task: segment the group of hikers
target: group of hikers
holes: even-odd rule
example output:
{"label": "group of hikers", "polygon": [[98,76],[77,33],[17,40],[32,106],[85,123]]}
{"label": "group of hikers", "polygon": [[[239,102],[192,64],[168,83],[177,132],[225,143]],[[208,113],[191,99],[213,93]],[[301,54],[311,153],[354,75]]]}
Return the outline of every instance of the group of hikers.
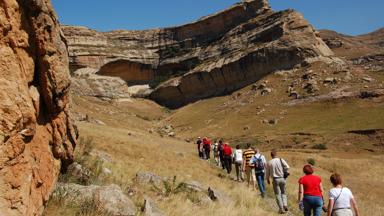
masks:
{"label": "group of hikers", "polygon": [[[265,157],[259,150],[254,148],[248,143],[245,150],[241,149],[240,145],[236,145],[234,151],[229,144],[219,140],[212,143],[210,139],[206,137],[202,138],[199,136],[196,142],[198,150],[198,154],[201,159],[210,161],[210,155],[212,150],[215,163],[229,174],[231,173],[233,164],[235,165],[236,175],[236,181],[240,182],[244,181],[243,174],[244,173],[248,187],[252,186],[256,191],[256,182],[262,198],[266,196],[265,179],[269,186],[272,182],[273,189],[279,209],[279,214],[284,214],[288,212],[288,202],[286,190],[286,180],[289,175],[289,169],[290,167],[286,161],[278,156],[275,149],[271,150],[271,160],[267,161]],[[351,190],[343,186],[340,174],[335,173],[331,175],[330,180],[334,187],[329,192],[329,200],[327,208],[323,197],[323,188],[321,178],[313,174],[314,170],[312,165],[307,164],[303,168],[304,176],[299,179],[298,206],[305,216],[321,216],[323,211],[327,213],[327,216],[359,216],[359,211],[357,205]]]}

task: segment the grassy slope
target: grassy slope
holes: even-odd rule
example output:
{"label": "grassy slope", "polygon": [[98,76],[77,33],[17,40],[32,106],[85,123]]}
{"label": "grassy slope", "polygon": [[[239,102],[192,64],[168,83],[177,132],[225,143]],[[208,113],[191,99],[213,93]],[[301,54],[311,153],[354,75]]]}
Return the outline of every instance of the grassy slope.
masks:
{"label": "grassy slope", "polygon": [[[281,151],[282,156],[286,158],[292,167],[292,175],[289,179],[288,190],[293,211],[297,213],[296,205],[297,181],[301,174],[301,168],[309,158],[314,158],[317,164],[316,173],[322,176],[327,191],[330,187],[328,177],[335,170],[345,176],[345,182],[355,194],[362,210],[362,215],[384,215],[384,201],[381,199],[384,195],[382,176],[384,175],[382,158],[383,146],[373,146],[375,140],[370,138],[347,134],[348,130],[384,128],[384,104],[382,100],[372,100],[348,99],[335,102],[319,102],[294,106],[284,105],[290,100],[286,91],[288,85],[302,75],[304,71],[300,70],[291,75],[272,75],[267,77],[269,87],[273,87],[273,92],[267,96],[261,96],[247,87],[229,96],[219,97],[201,101],[171,112],[149,101],[143,100],[134,100],[130,102],[112,103],[101,101],[97,99],[74,96],[74,111],[78,113],[86,113],[92,118],[103,121],[106,125],[82,122],[77,123],[82,138],[93,138],[94,149],[108,153],[113,160],[105,165],[113,171],[112,176],[103,183],[118,183],[127,192],[134,192],[133,199],[138,206],[142,205],[144,195],[152,196],[162,209],[170,215],[274,215],[275,213],[265,201],[259,199],[255,192],[250,191],[242,184],[236,183],[226,178],[219,177],[223,172],[198,159],[194,145],[182,140],[199,136],[222,137],[233,144],[251,141],[265,152],[275,147],[290,147]],[[169,197],[160,196],[157,192],[149,187],[143,187],[135,184],[133,178],[138,171],[150,171],[162,176],[177,176],[178,181],[196,180],[206,185],[220,189],[232,197],[235,203],[223,206],[218,204],[209,205],[199,204],[188,201],[189,194],[180,194]],[[377,80],[373,83],[363,83],[359,81],[365,74],[354,70],[354,80],[348,83],[341,83],[337,86],[326,87],[320,84],[320,94],[326,93],[334,89],[347,85],[354,89],[363,89],[365,85],[372,88],[383,83],[384,79],[383,74],[368,74]],[[335,73],[324,65],[316,65],[311,68],[316,71],[319,80],[329,76],[336,77],[343,77],[344,73]],[[166,124],[173,124],[178,138],[161,137],[157,132],[149,133]],[[47,207],[46,215],[56,215],[71,214],[71,209],[60,209],[58,205],[52,204]],[[324,151],[314,150],[309,147],[317,143],[325,143],[329,149]],[[264,124],[261,120],[277,118],[279,122],[275,125]],[[310,134],[308,135],[294,135],[298,132]],[[367,152],[366,148],[373,149],[375,153]],[[301,95],[306,95],[301,89],[297,88]],[[296,86],[300,86],[304,83],[300,81]],[[258,114],[262,109],[266,110]]]}
{"label": "grassy slope", "polygon": [[[169,215],[250,215],[250,211],[254,215],[275,215],[266,207],[262,207],[261,200],[256,197],[254,192],[247,190],[245,186],[235,184],[231,179],[217,177],[222,171],[197,158],[194,144],[173,138],[163,137],[156,133],[147,132],[156,126],[157,121],[147,119],[160,119],[167,111],[150,102],[134,100],[134,102],[125,102],[118,105],[100,101],[96,99],[88,98],[74,97],[75,108],[76,112],[88,113],[91,118],[97,118],[108,125],[101,125],[83,122],[77,123],[82,138],[91,138],[95,149],[108,153],[112,158],[112,162],[104,164],[113,171],[113,176],[105,181],[104,184],[113,183],[119,184],[126,192],[134,191],[133,201],[139,206],[143,204],[144,195],[154,198],[160,207]],[[156,173],[157,175],[169,177],[177,176],[177,182],[194,180],[218,189],[226,193],[236,201],[232,204],[219,207],[219,204],[206,205],[193,203],[186,198],[190,195],[182,193],[169,197],[162,197],[150,187],[144,187],[136,184],[133,180],[138,171],[147,171]],[[68,209],[58,208],[57,204],[53,203],[47,207],[45,215],[60,215],[73,213],[76,209]],[[138,107],[144,107],[150,103],[150,109],[134,109]]]}
{"label": "grassy slope", "polygon": [[[289,181],[288,190],[292,198],[296,198],[297,188],[297,181],[301,174],[301,168],[309,158],[315,159],[317,166],[317,172],[323,179],[328,191],[330,187],[329,180],[330,174],[335,171],[340,172],[345,178],[345,184],[350,187],[355,194],[362,210],[362,215],[384,215],[384,204],[382,200],[384,188],[382,179],[384,162],[382,158],[383,152],[383,137],[376,138],[350,134],[346,133],[351,130],[359,130],[384,128],[384,99],[345,99],[334,101],[308,103],[294,106],[286,106],[285,103],[290,100],[285,92],[291,82],[302,75],[305,71],[298,71],[293,75],[282,77],[278,75],[271,75],[265,78],[268,82],[268,86],[273,88],[273,92],[267,96],[260,96],[248,87],[232,94],[232,95],[201,101],[175,111],[173,115],[166,119],[164,124],[171,124],[178,130],[177,134],[183,137],[194,137],[205,134],[211,137],[222,137],[232,143],[232,147],[238,143],[250,142],[266,152],[273,148],[283,148],[289,145],[289,149],[282,149],[282,155],[287,158],[291,165],[293,174]],[[351,70],[355,79],[348,83],[341,82],[336,86],[327,87],[320,84],[320,94],[324,94],[335,89],[347,86],[354,90],[377,88],[382,88],[384,77],[383,73],[373,73]],[[316,65],[311,68],[318,74],[318,81],[327,77],[343,77],[343,73],[339,74],[324,66]],[[310,147],[317,143],[325,143],[329,149],[325,151],[312,150]],[[370,76],[376,79],[375,83],[365,83],[360,81],[363,76]],[[280,119],[276,125],[263,124],[262,119]],[[292,135],[298,132],[311,135]],[[376,151],[370,154],[366,149]],[[256,114],[264,109],[262,113]]]}

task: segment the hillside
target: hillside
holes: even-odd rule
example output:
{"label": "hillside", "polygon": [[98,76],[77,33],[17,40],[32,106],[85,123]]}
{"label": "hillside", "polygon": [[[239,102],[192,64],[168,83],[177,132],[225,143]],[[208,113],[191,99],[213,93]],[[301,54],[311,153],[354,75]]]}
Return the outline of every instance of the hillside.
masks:
{"label": "hillside", "polygon": [[353,59],[358,58],[362,56],[369,55],[383,54],[384,50],[383,43],[384,45],[384,31],[382,28],[373,32],[366,34],[358,36],[354,36],[344,35],[334,31],[328,30],[320,30],[320,36],[333,51],[339,56],[345,57],[349,59]]}
{"label": "hillside", "polygon": [[[267,215],[275,215],[273,195],[269,186],[267,200],[259,198],[258,193],[247,189],[244,184],[233,181],[233,173],[230,177],[213,165],[198,159],[193,141],[198,136],[208,136],[213,139],[222,138],[232,145],[250,143],[264,152],[269,159],[268,152],[273,148],[277,148],[292,167],[288,185],[291,215],[300,215],[296,207],[297,180],[302,174],[301,168],[310,159],[316,162],[316,173],[322,177],[327,191],[330,187],[329,177],[335,170],[344,176],[345,183],[355,194],[363,215],[380,215],[384,203],[380,202],[382,183],[381,177],[383,163],[381,159],[384,152],[383,144],[384,134],[383,114],[384,108],[384,77],[382,71],[365,70],[363,66],[351,64],[329,64],[318,62],[287,71],[280,71],[269,75],[257,82],[227,96],[217,97],[199,101],[176,110],[170,110],[145,99],[110,99],[79,96],[74,96],[74,110],[82,139],[92,139],[92,160],[100,160],[98,155],[109,158],[103,165],[111,170],[111,174],[94,181],[102,185],[118,184],[137,206],[142,206],[144,198],[150,196],[166,215]],[[204,185],[203,194],[191,195],[187,191],[168,196],[147,184],[138,184],[135,176],[141,172],[148,172],[171,178],[177,175],[177,182],[197,182]],[[45,215],[73,214],[85,206],[68,205],[58,208],[60,200],[53,199],[48,206]],[[227,205],[206,200],[204,196],[208,187],[214,187],[233,200]],[[366,191],[378,191],[366,198]],[[91,211],[87,211],[91,215],[103,215]],[[78,155],[77,161],[81,162],[82,155]]]}
{"label": "hillside", "polygon": [[228,94],[244,87],[277,70],[290,69],[305,62],[317,60],[332,61],[332,52],[316,34],[313,28],[303,17],[300,13],[293,10],[277,11],[272,11],[267,0],[250,0],[238,3],[227,9],[185,25],[161,29],[155,29],[140,31],[133,31],[123,30],[107,32],[98,32],[84,27],[74,26],[62,26],[63,30],[68,42],[70,59],[70,67],[73,74],[77,74],[77,69],[92,68],[99,75],[118,77],[126,82],[129,86],[138,85],[145,85],[148,89],[148,96],[159,104],[172,108],[177,108],[201,99]]}

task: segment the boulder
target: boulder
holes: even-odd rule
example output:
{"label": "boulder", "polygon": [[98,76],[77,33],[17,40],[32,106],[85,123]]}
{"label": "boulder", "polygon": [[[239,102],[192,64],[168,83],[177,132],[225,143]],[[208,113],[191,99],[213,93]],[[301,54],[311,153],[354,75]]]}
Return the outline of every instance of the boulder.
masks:
{"label": "boulder", "polygon": [[314,80],[311,81],[306,83],[303,88],[308,92],[306,93],[314,93],[320,90],[319,89],[319,88],[316,81]]}
{"label": "boulder", "polygon": [[208,195],[212,201],[216,201],[224,204],[228,204],[233,202],[233,200],[227,195],[223,192],[219,190],[209,187],[208,190]]}
{"label": "boulder", "polygon": [[260,93],[262,96],[267,95],[272,92],[272,89],[270,88],[264,88]]}
{"label": "boulder", "polygon": [[331,77],[328,77],[324,79],[323,83],[326,84],[337,84],[338,82],[339,81],[335,78]]}
{"label": "boulder", "polygon": [[145,216],[165,216],[165,212],[164,214],[163,211],[159,209],[153,201],[153,200],[147,197],[146,197],[144,201],[144,205],[143,210]]}
{"label": "boulder", "polygon": [[82,182],[86,181],[90,178],[91,174],[91,171],[84,167],[80,164],[76,162],[75,162],[69,166],[66,174],[77,179],[78,181]]}
{"label": "boulder", "polygon": [[162,187],[163,185],[163,181],[167,179],[165,178],[163,178],[153,173],[149,172],[139,171],[136,175],[135,181],[140,184],[153,184],[157,186],[158,187]]}
{"label": "boulder", "polygon": [[289,97],[291,97],[295,99],[299,99],[300,98],[300,94],[299,96],[298,92],[294,91],[291,91],[289,95]]}
{"label": "boulder", "polygon": [[189,181],[185,182],[185,184],[186,188],[195,192],[201,192],[205,191],[205,190],[201,183],[196,181]]}
{"label": "boulder", "polygon": [[73,154],[77,141],[77,132],[70,118],[70,74],[68,68],[68,52],[57,18],[50,1],[33,0],[25,1],[1,1],[0,10],[0,112],[0,215],[14,216],[23,215],[40,215],[57,181],[60,171],[65,171],[73,161]]}
{"label": "boulder", "polygon": [[376,80],[370,77],[363,77],[363,81],[368,82],[373,82]]}
{"label": "boulder", "polygon": [[92,185],[88,186],[84,186],[76,184],[67,184],[59,183],[56,188],[57,194],[54,194],[54,196],[60,196],[64,197],[64,202],[71,202],[80,203],[86,201],[92,200],[104,210],[108,212],[113,215],[119,215],[136,216],[137,209],[133,202],[123,193],[120,187],[116,185],[102,186]]}
{"label": "boulder", "polygon": [[90,96],[98,97],[104,99],[113,99],[130,98],[132,90],[129,89],[128,85],[125,81],[118,77],[103,76],[96,74],[97,70],[92,68],[82,68],[73,72],[73,75],[71,79],[72,83],[72,92],[77,95]]}
{"label": "boulder", "polygon": [[128,87],[128,91],[132,97],[139,98],[145,98],[149,96],[152,93],[153,89],[147,84],[145,85],[136,85]]}

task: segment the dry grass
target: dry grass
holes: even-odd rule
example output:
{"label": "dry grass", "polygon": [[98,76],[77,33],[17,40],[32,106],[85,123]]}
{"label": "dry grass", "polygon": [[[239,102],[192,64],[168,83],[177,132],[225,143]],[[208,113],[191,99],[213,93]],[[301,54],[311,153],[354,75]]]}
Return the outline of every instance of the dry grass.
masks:
{"label": "dry grass", "polygon": [[[223,175],[222,171],[197,158],[196,146],[192,143],[188,143],[182,140],[199,136],[222,137],[233,142],[242,143],[248,141],[257,142],[259,148],[266,152],[275,147],[292,146],[292,150],[283,150],[281,154],[292,167],[288,183],[288,189],[291,208],[295,214],[300,214],[296,208],[297,182],[302,173],[301,169],[310,157],[316,161],[316,173],[322,177],[327,191],[331,188],[328,179],[332,172],[339,171],[344,177],[346,186],[350,187],[357,199],[362,215],[380,216],[384,214],[382,197],[384,197],[382,147],[373,146],[370,137],[358,138],[345,133],[349,130],[376,128],[384,128],[383,101],[361,100],[346,100],[339,102],[315,103],[289,107],[281,104],[289,100],[285,92],[289,81],[280,84],[282,77],[273,74],[267,78],[274,91],[269,95],[264,97],[252,95],[249,87],[239,91],[242,95],[236,98],[237,92],[230,96],[215,98],[198,102],[172,112],[144,99],[118,103],[112,103],[84,97],[74,97],[74,111],[88,114],[90,118],[104,121],[106,125],[83,122],[77,123],[82,138],[92,138],[94,147],[98,151],[107,153],[113,160],[103,164],[112,170],[112,175],[104,183],[113,182],[121,186],[126,193],[133,192],[133,200],[137,206],[143,205],[143,196],[150,196],[169,215],[276,215],[275,211],[268,205],[267,201],[260,199],[256,192],[251,191],[244,185],[233,181],[226,177],[220,179],[219,174]],[[233,199],[233,203],[223,205],[216,203],[208,205],[200,202],[200,198],[197,194],[183,192],[165,196],[149,186],[142,186],[135,183],[134,178],[138,171],[153,172],[160,176],[172,177],[177,176],[177,182],[194,180],[223,191]],[[176,135],[181,139],[164,137],[152,132],[164,124],[172,124],[176,129]],[[59,203],[51,202],[48,209],[57,209],[65,214],[69,211],[67,207],[59,208]],[[262,124],[262,119],[279,118],[278,124],[274,125]],[[310,148],[316,144],[325,144],[328,150],[317,150]],[[376,153],[368,153],[365,148],[374,149]],[[291,135],[298,132],[310,135]],[[257,116],[261,108],[266,110]],[[48,211],[47,215],[58,215]],[[351,84],[361,88],[359,83]],[[318,70],[324,70],[320,64]],[[271,186],[267,191],[271,195]],[[384,78],[377,75],[379,80]],[[322,93],[327,90],[322,88]]]}

